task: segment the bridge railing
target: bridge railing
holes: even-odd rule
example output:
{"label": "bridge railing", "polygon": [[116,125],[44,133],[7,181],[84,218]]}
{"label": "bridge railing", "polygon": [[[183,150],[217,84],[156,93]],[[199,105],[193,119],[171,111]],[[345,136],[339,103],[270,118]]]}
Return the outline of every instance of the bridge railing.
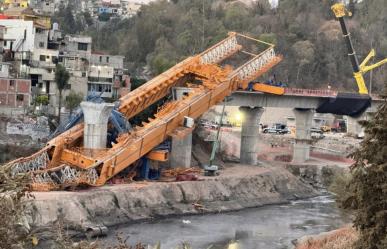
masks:
{"label": "bridge railing", "polygon": [[333,90],[327,89],[309,89],[291,88],[285,88],[285,95],[302,96],[321,97],[332,97],[336,96],[338,92]]}
{"label": "bridge railing", "polygon": [[238,43],[236,36],[236,33],[230,33],[228,38],[227,38],[211,47],[205,51],[200,54],[200,63],[205,64],[214,64],[219,62],[225,59],[234,53],[241,49],[241,47]]}
{"label": "bridge railing", "polygon": [[243,81],[247,80],[250,80],[256,76],[257,72],[264,68],[266,66],[274,59],[275,59],[276,55],[273,47],[270,47],[241,66],[237,69],[234,72],[231,77],[231,78],[238,77],[240,81],[241,80]]}

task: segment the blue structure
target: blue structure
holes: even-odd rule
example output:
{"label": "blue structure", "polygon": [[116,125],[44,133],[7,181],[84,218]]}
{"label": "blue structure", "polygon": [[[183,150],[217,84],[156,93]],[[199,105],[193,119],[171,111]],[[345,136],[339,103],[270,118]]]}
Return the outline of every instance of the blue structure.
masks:
{"label": "blue structure", "polygon": [[112,13],[112,9],[109,7],[99,7],[98,9],[98,13],[100,14],[107,13],[105,14],[110,14]]}
{"label": "blue structure", "polygon": [[[130,124],[124,116],[118,111],[119,103],[117,102],[109,118],[109,123],[113,126],[108,131],[108,145],[115,141],[115,140],[120,133],[128,132],[132,129]],[[66,124],[58,126],[58,127],[50,136],[50,139],[70,129],[83,120],[83,111],[79,106],[75,111],[73,115],[71,116]],[[102,103],[105,101],[101,97],[102,93],[98,93],[92,92],[86,97],[86,101],[97,103]]]}

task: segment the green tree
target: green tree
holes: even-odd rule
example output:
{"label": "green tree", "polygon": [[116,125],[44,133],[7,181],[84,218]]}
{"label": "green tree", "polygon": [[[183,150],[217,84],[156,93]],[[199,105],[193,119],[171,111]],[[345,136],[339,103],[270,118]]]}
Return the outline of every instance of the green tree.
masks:
{"label": "green tree", "polygon": [[102,14],[98,15],[98,20],[102,22],[106,22],[110,20],[111,15],[108,13],[100,13]]}
{"label": "green tree", "polygon": [[66,96],[65,103],[66,108],[69,109],[70,115],[71,116],[75,108],[76,108],[79,106],[83,99],[83,95],[80,93],[76,93],[75,91],[71,90],[68,96]]}
{"label": "green tree", "polygon": [[35,103],[35,105],[48,105],[49,101],[49,99],[47,95],[40,95],[36,97],[34,101]]}
{"label": "green tree", "polygon": [[292,47],[293,53],[295,54],[296,60],[298,63],[298,65],[296,77],[296,83],[298,83],[300,74],[302,71],[303,67],[313,62],[315,51],[314,44],[307,40],[305,41],[299,41],[295,43]]}
{"label": "green tree", "polygon": [[57,64],[55,72],[55,80],[57,88],[59,93],[58,99],[59,115],[58,113],[59,124],[60,122],[60,113],[62,105],[62,96],[63,90],[67,87],[70,76],[69,72],[65,69],[65,67],[59,64]]}
{"label": "green tree", "polygon": [[[352,195],[342,202],[343,208],[355,209],[355,217],[354,224],[360,232],[360,237],[357,243],[357,248],[362,249],[378,249],[387,248],[387,155],[387,100],[381,104],[371,120],[362,122],[365,129],[365,138],[361,143],[360,147],[353,155],[355,161],[352,171],[353,178],[347,186],[348,191]],[[384,98],[386,99],[387,95],[387,84]]]}

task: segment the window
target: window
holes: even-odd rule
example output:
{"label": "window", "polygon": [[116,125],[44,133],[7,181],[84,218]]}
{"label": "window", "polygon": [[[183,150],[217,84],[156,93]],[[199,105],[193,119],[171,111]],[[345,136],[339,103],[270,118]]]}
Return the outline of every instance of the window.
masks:
{"label": "window", "polygon": [[15,80],[10,80],[9,83],[10,87],[15,87]]}
{"label": "window", "polygon": [[86,77],[86,72],[82,72],[82,77]]}
{"label": "window", "polygon": [[87,51],[88,49],[88,44],[86,43],[78,43],[78,50]]}
{"label": "window", "polygon": [[24,101],[24,95],[22,94],[17,94],[16,99],[18,101],[22,101],[20,102]]}
{"label": "window", "polygon": [[44,48],[44,42],[39,42],[39,46],[40,48]]}
{"label": "window", "polygon": [[102,56],[99,56],[99,62],[102,62]]}
{"label": "window", "polygon": [[42,61],[46,61],[46,56],[44,55],[40,55],[39,60]]}
{"label": "window", "polygon": [[7,46],[7,40],[4,40],[4,46]]}
{"label": "window", "polygon": [[107,55],[106,60],[106,62],[109,63],[109,57]]}

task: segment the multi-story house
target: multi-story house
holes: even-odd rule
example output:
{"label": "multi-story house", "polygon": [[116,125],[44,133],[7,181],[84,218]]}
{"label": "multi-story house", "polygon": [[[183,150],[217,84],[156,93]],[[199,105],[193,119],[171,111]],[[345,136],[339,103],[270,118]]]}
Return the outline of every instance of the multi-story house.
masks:
{"label": "multi-story house", "polygon": [[55,9],[56,5],[54,0],[30,0],[30,4],[29,6],[33,8],[36,12],[43,13],[51,16],[55,13]]}
{"label": "multi-story house", "polygon": [[[26,103],[32,103],[35,97],[46,94],[49,98],[49,106],[48,111],[52,114],[58,114],[59,94],[55,80],[55,69],[58,63],[62,65],[70,72],[69,84],[63,92],[63,101],[72,90],[85,96],[92,91],[101,93],[103,97],[116,99],[130,90],[130,80],[124,69],[124,57],[99,53],[92,53],[92,37],[76,35],[62,35],[57,24],[53,23],[51,29],[51,20],[45,16],[34,12],[28,8],[10,8],[6,15],[0,16],[0,61],[8,62],[0,66],[0,78],[12,79],[12,83],[0,83],[10,86],[3,86],[0,98],[4,98],[5,90],[14,89],[18,90],[23,83],[14,83],[16,79],[22,78],[29,81],[29,92],[22,93],[31,95],[27,98],[19,96],[13,103],[19,107],[21,99]],[[13,99],[12,91],[4,103],[9,104]],[[9,67],[8,74],[2,71]],[[10,87],[16,84],[16,88]]]}
{"label": "multi-story house", "polygon": [[91,56],[91,65],[99,67],[103,66],[106,67],[113,67],[113,76],[111,89],[111,97],[115,99],[119,98],[121,96],[129,91],[130,91],[130,79],[127,73],[125,68],[124,70],[124,56],[116,55],[112,55],[106,54],[99,52],[94,52]]}
{"label": "multi-story house", "polygon": [[13,66],[9,63],[0,62],[0,108],[1,106],[0,113],[6,112],[7,114],[7,110],[20,109],[24,109],[30,106],[32,101],[31,96],[31,82],[29,79],[17,78],[10,74],[10,67]]}

